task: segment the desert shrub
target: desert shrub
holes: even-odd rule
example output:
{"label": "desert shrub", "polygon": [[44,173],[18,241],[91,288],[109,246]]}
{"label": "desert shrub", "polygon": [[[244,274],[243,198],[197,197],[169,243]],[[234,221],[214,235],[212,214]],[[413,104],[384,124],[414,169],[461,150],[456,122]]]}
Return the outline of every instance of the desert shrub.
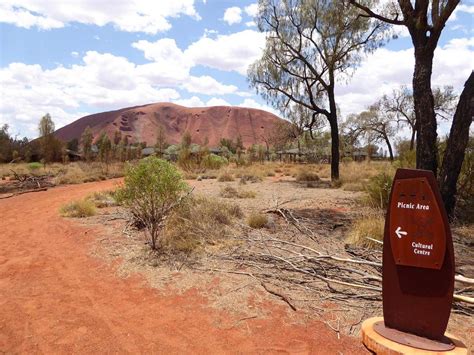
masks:
{"label": "desert shrub", "polygon": [[43,165],[39,162],[32,162],[28,164],[28,169],[32,171],[39,170]]}
{"label": "desert shrub", "polygon": [[455,211],[455,215],[460,221],[469,223],[474,221],[474,137],[470,137],[465,153],[465,155],[463,163],[457,183],[457,199]]}
{"label": "desert shrub", "polygon": [[245,173],[247,174],[242,174],[240,177],[240,184],[245,184],[248,182],[252,183],[261,182],[262,180],[262,178],[258,175],[250,173]]}
{"label": "desert shrub", "polygon": [[212,169],[219,169],[224,166],[228,164],[228,160],[224,157],[219,156],[211,153],[211,154],[206,155],[202,160],[201,165],[203,168]]}
{"label": "desert shrub", "polygon": [[96,214],[96,211],[94,203],[92,201],[84,199],[84,200],[75,201],[68,203],[64,205],[60,208],[60,214],[64,217],[73,217],[80,218],[92,216]]}
{"label": "desert shrub", "polygon": [[251,228],[258,229],[263,228],[267,225],[268,221],[268,218],[266,214],[253,212],[249,215],[247,219],[247,223]]}
{"label": "desert shrub", "polygon": [[217,181],[222,182],[227,182],[234,181],[232,174],[226,171],[220,174],[217,180]]}
{"label": "desert shrub", "polygon": [[310,171],[305,169],[301,169],[297,174],[296,177],[296,181],[301,182],[315,181],[319,181],[320,179],[318,175]]}
{"label": "desert shrub", "polygon": [[382,209],[386,209],[388,205],[389,196],[393,180],[393,175],[382,172],[375,176],[371,177],[365,187],[366,195],[367,193],[366,200],[367,204],[372,207],[378,207]]}
{"label": "desert shrub", "polygon": [[253,191],[249,190],[238,190],[235,188],[231,186],[227,186],[220,190],[220,196],[226,198],[243,198],[241,199],[248,198],[255,198],[257,194]]}
{"label": "desert shrub", "polygon": [[378,210],[370,210],[364,212],[353,224],[349,233],[347,240],[348,243],[363,246],[373,247],[380,246],[380,244],[370,239],[374,239],[379,241],[383,241],[385,219],[383,213]]}
{"label": "desert shrub", "polygon": [[95,192],[91,194],[86,197],[86,200],[90,201],[96,206],[94,207],[100,208],[116,206],[118,204],[115,200],[115,191],[102,191],[100,192]]}
{"label": "desert shrub", "polygon": [[234,219],[242,217],[242,212],[238,205],[221,202],[216,199],[199,196],[195,196],[185,200],[170,214],[163,232],[163,247],[172,252],[179,252],[190,253],[204,247],[209,244],[214,245],[225,238],[230,236],[230,228]]}
{"label": "desert shrub", "polygon": [[142,222],[146,229],[150,240],[151,249],[157,249],[158,245],[158,238],[163,227],[165,219],[172,211],[180,203],[188,188],[181,175],[174,165],[168,162],[155,157],[149,157],[139,161],[136,165],[128,165],[124,181],[124,186],[117,191],[117,197],[120,202],[130,209],[135,218]]}

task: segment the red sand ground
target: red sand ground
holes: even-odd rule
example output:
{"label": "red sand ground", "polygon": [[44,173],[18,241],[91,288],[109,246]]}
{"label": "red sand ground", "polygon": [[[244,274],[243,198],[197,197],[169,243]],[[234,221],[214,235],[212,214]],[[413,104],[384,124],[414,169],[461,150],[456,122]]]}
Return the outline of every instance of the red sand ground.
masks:
{"label": "red sand ground", "polygon": [[222,137],[234,140],[240,135],[246,148],[254,144],[263,144],[274,134],[274,125],[282,120],[270,112],[249,108],[224,106],[189,108],[169,103],[156,103],[86,116],[79,119],[55,132],[56,137],[66,142],[75,138],[79,139],[85,128],[89,125],[95,138],[99,137],[102,132],[106,132],[112,140],[115,131],[120,131],[123,137],[128,136],[129,142],[147,142],[148,147],[156,144],[159,125],[164,129],[166,139],[169,144],[176,144],[180,142],[182,136],[186,131],[191,134],[193,143],[203,144],[207,138],[209,147],[217,147]]}
{"label": "red sand ground", "polygon": [[[179,296],[164,296],[157,290],[149,288],[140,277],[124,279],[117,276],[113,267],[88,255],[96,234],[93,229],[80,226],[71,220],[61,218],[58,213],[59,206],[73,199],[81,198],[92,191],[111,188],[116,180],[55,188],[48,191],[21,195],[13,198],[0,200],[0,353],[173,353],[296,353],[347,354],[366,353],[358,339],[346,337],[340,338],[321,321],[302,325],[290,325],[286,319],[284,306],[269,304],[271,318],[241,320],[221,311],[209,308],[204,297],[194,290]],[[248,327],[234,326],[246,322]]]}

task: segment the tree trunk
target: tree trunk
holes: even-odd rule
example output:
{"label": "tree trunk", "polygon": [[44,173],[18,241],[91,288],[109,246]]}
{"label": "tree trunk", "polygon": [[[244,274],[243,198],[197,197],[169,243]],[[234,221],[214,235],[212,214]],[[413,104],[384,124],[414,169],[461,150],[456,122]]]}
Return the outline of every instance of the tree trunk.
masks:
{"label": "tree trunk", "polygon": [[340,158],[339,147],[339,136],[337,118],[336,114],[332,114],[330,119],[331,139],[331,181],[339,180],[339,162]]}
{"label": "tree trunk", "polygon": [[[339,137],[337,115],[337,109],[334,92],[334,86],[328,89],[328,96],[330,112],[328,119],[330,124],[331,138],[331,181],[339,180],[339,162],[340,158],[339,145]],[[331,78],[331,83],[335,82]]]}
{"label": "tree trunk", "polygon": [[466,82],[455,113],[440,171],[439,182],[442,197],[449,218],[452,219],[456,201],[457,182],[461,169],[465,154],[465,150],[469,139],[469,129],[473,119],[474,113],[474,71],[471,74]]}
{"label": "tree trunk", "polygon": [[419,46],[415,51],[415,67],[413,79],[413,91],[416,120],[416,169],[432,170],[436,177],[437,171],[437,157],[438,153],[437,144],[437,125],[434,107],[434,100],[431,88],[431,83],[432,67],[434,51],[430,46]]}
{"label": "tree trunk", "polygon": [[384,139],[387,145],[389,153],[390,160],[392,163],[394,159],[392,147],[388,136],[386,135],[384,135]]}
{"label": "tree trunk", "polygon": [[410,146],[409,150],[412,151],[414,148],[415,138],[416,132],[416,128],[415,126],[411,126],[412,133],[411,135]]}

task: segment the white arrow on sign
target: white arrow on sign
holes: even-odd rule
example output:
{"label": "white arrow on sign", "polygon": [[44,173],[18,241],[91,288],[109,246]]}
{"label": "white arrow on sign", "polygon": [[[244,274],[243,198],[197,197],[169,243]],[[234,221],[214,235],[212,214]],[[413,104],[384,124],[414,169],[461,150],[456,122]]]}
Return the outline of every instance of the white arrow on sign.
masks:
{"label": "white arrow on sign", "polygon": [[398,238],[403,238],[401,237],[407,235],[407,232],[406,231],[402,231],[400,225],[396,230],[395,232]]}

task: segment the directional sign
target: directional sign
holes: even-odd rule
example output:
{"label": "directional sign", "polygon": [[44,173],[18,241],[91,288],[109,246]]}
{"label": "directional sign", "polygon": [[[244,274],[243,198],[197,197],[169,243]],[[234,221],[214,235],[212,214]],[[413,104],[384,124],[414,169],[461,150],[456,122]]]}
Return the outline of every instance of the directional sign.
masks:
{"label": "directional sign", "polygon": [[415,178],[399,180],[394,183],[390,211],[390,235],[392,250],[396,264],[417,267],[440,269],[444,258],[446,242],[446,237],[441,212],[432,189],[426,177]]}
{"label": "directional sign", "polygon": [[454,284],[454,253],[449,225],[434,175],[430,171],[406,169],[398,169],[393,182],[385,226],[383,249],[383,278],[382,282],[384,321],[386,327],[432,339],[442,339],[448,322],[452,303]]}
{"label": "directional sign", "polygon": [[398,238],[402,238],[402,236],[407,235],[407,232],[401,230],[401,229],[400,225],[395,231],[395,235],[396,234]]}

